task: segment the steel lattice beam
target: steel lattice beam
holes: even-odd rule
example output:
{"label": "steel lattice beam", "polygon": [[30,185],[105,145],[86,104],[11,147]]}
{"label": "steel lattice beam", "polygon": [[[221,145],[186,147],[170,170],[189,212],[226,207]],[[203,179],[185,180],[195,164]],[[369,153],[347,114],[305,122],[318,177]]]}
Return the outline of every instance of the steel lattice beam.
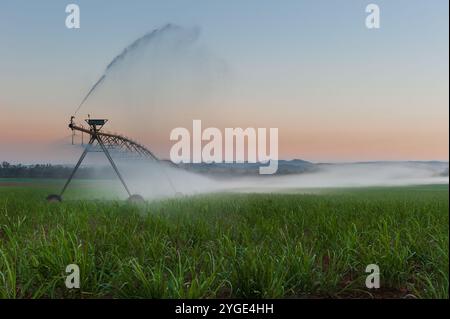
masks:
{"label": "steel lattice beam", "polygon": [[88,134],[91,136],[95,135],[100,137],[106,148],[111,149],[117,150],[125,152],[130,152],[138,155],[144,157],[149,158],[153,160],[158,160],[158,158],[149,150],[144,146],[121,135],[109,133],[108,132],[96,131],[79,126],[73,123],[68,126],[73,130],[80,131],[80,132]]}

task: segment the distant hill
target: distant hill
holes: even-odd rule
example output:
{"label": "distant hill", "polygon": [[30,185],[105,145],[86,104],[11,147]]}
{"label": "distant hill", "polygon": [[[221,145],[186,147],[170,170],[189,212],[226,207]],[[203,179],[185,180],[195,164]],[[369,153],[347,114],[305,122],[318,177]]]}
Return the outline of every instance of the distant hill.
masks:
{"label": "distant hill", "polygon": [[[181,163],[175,165],[178,167],[192,172],[212,175],[259,175],[259,168],[268,165],[267,163]],[[310,162],[298,159],[288,161],[284,160],[279,160],[277,173],[278,175],[295,174],[310,172],[317,170],[317,165]]]}
{"label": "distant hill", "polygon": [[[436,161],[374,161],[360,162],[338,163],[314,163],[298,159],[292,160],[278,160],[278,169],[276,175],[300,174],[304,173],[317,172],[331,167],[362,166],[372,167],[376,170],[378,165],[394,167],[398,166],[416,168],[421,168],[433,171],[436,176],[448,176],[449,166],[448,162]],[[254,163],[209,163],[211,164],[201,163],[197,164],[191,163],[182,163],[180,164],[172,164],[178,167],[192,172],[218,176],[255,175],[259,175],[259,167],[268,164]]]}

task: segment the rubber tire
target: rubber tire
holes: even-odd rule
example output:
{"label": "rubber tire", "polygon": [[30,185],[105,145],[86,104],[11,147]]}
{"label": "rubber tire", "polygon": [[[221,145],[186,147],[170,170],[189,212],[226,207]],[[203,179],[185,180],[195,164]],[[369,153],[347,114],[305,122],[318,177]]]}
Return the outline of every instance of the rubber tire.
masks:
{"label": "rubber tire", "polygon": [[130,203],[143,203],[145,202],[144,198],[141,195],[135,194],[132,195],[126,200]]}
{"label": "rubber tire", "polygon": [[62,202],[62,197],[59,195],[55,194],[51,194],[47,196],[46,200],[49,202]]}

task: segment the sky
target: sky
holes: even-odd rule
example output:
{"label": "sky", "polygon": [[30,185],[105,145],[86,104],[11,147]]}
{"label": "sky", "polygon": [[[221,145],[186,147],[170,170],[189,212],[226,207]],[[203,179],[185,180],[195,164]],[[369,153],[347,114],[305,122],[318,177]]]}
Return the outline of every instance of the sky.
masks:
{"label": "sky", "polygon": [[[182,126],[188,128],[193,119],[201,119],[206,126],[225,127],[277,127],[279,132],[279,159],[299,158],[316,162],[391,160],[449,160],[449,67],[448,0],[407,0],[371,1],[352,0],[220,1],[193,0],[167,1],[80,1],[42,0],[38,1],[0,0],[0,161],[31,163],[43,162],[70,163],[75,161],[81,147],[70,145],[69,119],[82,99],[112,59],[137,38],[168,23],[200,31],[194,46],[161,57],[149,52],[136,57],[114,74],[77,115],[79,122],[88,114],[109,119],[109,129],[131,136],[165,159],[173,142],[169,138],[171,129]],[[81,13],[81,29],[67,29],[65,8],[68,3],[78,3]],[[380,6],[381,29],[366,29],[366,6],[369,2]]]}

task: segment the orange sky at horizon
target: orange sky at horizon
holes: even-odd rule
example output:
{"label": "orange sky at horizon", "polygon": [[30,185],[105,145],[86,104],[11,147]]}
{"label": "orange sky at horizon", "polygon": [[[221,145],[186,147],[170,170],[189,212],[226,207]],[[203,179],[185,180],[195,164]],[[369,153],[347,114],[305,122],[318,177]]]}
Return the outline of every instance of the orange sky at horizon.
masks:
{"label": "orange sky at horizon", "polygon": [[[317,122],[304,123],[296,127],[292,125],[283,127],[279,125],[279,159],[302,159],[317,162],[334,162],[357,161],[386,160],[394,161],[403,160],[436,160],[449,161],[449,141],[448,118],[436,119],[437,125],[431,126],[425,129],[420,127],[420,122],[402,127],[393,123],[384,123],[384,127],[379,124],[365,125],[355,125],[355,123],[341,123],[341,125],[332,127],[328,125],[319,126]],[[70,162],[71,158],[65,158],[67,151],[58,154],[58,145],[69,145],[71,131],[67,126],[69,118],[52,119],[48,117],[36,122],[35,117],[23,117],[18,114],[0,119],[1,130],[0,141],[3,149],[0,160],[7,159],[14,162],[14,157],[4,155],[23,149],[22,156],[26,154],[25,150],[32,150],[36,158],[40,157]],[[132,137],[145,145],[163,158],[168,158],[169,149],[175,142],[169,140],[169,131],[165,133],[155,134],[150,137],[129,135],[125,129],[118,132]],[[192,127],[185,126],[192,134]],[[26,157],[17,160],[27,162]],[[250,126],[243,125],[234,127],[240,127],[245,128]],[[46,157],[42,153],[47,152],[50,157]],[[204,122],[201,129],[208,127]],[[281,124],[278,118],[276,123]],[[75,146],[74,153],[78,152]],[[109,130],[107,125],[104,130]]]}

